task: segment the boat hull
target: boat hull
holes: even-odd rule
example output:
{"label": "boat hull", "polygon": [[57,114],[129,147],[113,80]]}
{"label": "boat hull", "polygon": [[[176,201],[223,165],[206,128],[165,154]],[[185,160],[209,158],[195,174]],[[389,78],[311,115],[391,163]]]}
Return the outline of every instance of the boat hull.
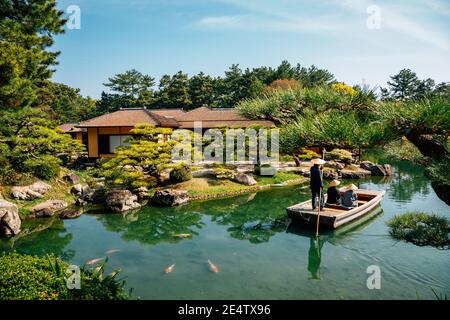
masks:
{"label": "boat hull", "polygon": [[[385,191],[356,190],[359,199],[364,199],[359,206],[348,210],[343,208],[339,209],[336,205],[332,208],[324,208],[320,214],[319,223],[320,225],[328,228],[335,229],[347,224],[366,215],[379,206],[379,205],[385,194]],[[287,208],[287,213],[290,218],[294,220],[312,224],[317,224],[318,214],[318,210],[311,210],[311,200],[309,200]]]}

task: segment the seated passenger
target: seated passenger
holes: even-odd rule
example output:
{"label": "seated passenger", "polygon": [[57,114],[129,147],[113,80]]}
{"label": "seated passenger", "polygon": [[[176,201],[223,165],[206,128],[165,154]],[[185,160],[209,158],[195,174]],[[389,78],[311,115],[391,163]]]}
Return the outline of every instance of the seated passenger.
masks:
{"label": "seated passenger", "polygon": [[356,193],[355,191],[359,188],[353,184],[352,184],[347,187],[347,191],[344,193],[342,201],[342,205],[347,208],[357,207],[358,205],[358,198]]}
{"label": "seated passenger", "polygon": [[340,204],[341,200],[339,189],[337,189],[337,187],[341,182],[338,180],[333,180],[330,184],[328,189],[327,192],[327,204]]}

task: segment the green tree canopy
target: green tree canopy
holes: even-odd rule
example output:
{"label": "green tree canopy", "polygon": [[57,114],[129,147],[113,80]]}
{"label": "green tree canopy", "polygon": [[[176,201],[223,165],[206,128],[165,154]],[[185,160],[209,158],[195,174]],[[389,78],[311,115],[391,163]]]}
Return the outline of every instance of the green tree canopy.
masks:
{"label": "green tree canopy", "polygon": [[63,17],[63,12],[57,9],[56,0],[1,0],[0,5],[0,103],[5,107],[16,108],[30,105],[36,98],[36,90],[42,83],[51,77],[54,71],[51,67],[57,64],[56,59],[59,53],[48,50],[54,43],[54,36],[64,32],[63,27],[66,21]]}

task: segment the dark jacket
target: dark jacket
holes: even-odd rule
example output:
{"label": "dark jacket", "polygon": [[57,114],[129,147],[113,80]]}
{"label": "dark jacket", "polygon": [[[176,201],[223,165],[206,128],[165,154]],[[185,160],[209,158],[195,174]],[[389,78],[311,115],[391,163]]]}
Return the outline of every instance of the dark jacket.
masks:
{"label": "dark jacket", "polygon": [[357,203],[358,198],[356,193],[355,192],[351,190],[347,190],[344,194],[343,196],[342,205],[346,207],[354,207],[358,206],[358,201]]}
{"label": "dark jacket", "polygon": [[322,179],[323,173],[317,165],[313,165],[310,170],[310,186],[312,190],[318,190],[321,188],[323,188],[323,181]]}
{"label": "dark jacket", "polygon": [[340,201],[341,196],[340,198],[339,190],[336,188],[338,187],[332,186],[334,187],[329,187],[327,193],[327,203],[332,204],[338,204]]}

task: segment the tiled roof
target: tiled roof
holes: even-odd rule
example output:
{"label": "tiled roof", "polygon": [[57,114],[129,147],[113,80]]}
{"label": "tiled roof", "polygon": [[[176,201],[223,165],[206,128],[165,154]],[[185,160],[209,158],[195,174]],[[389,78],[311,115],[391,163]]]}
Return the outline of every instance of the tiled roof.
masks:
{"label": "tiled roof", "polygon": [[141,123],[149,123],[156,126],[176,128],[194,129],[194,121],[202,121],[202,128],[213,128],[222,126],[233,127],[247,127],[253,125],[273,126],[272,121],[262,120],[250,120],[240,115],[236,109],[212,109],[205,107],[201,107],[187,112],[180,109],[122,109],[118,111],[100,116],[80,123],[77,127],[81,128],[96,127],[114,127],[118,126],[131,127]]}
{"label": "tiled roof", "polygon": [[172,117],[178,120],[183,117],[187,113],[182,109],[149,109],[149,111],[158,115],[168,117]]}
{"label": "tiled roof", "polygon": [[172,127],[178,127],[178,123],[174,118],[170,118],[162,116],[145,109],[122,109],[118,111],[112,113],[106,114],[100,116],[80,123],[78,127],[84,128],[93,127],[115,127],[119,126],[126,127],[132,127],[138,124],[145,123],[151,124],[155,126]]}
{"label": "tiled roof", "polygon": [[57,127],[61,128],[60,129],[66,133],[70,133],[85,132],[86,130],[81,128],[77,128],[78,123],[65,123],[67,124],[63,124]]}
{"label": "tiled roof", "polygon": [[[260,120],[218,120],[210,121],[198,120],[198,122],[201,122],[201,126],[203,129],[207,129],[221,127],[226,127],[230,128],[234,127],[245,128],[255,125],[270,127],[274,125],[274,123],[270,121]],[[180,121],[179,123],[181,129],[194,129],[195,121]]]}

